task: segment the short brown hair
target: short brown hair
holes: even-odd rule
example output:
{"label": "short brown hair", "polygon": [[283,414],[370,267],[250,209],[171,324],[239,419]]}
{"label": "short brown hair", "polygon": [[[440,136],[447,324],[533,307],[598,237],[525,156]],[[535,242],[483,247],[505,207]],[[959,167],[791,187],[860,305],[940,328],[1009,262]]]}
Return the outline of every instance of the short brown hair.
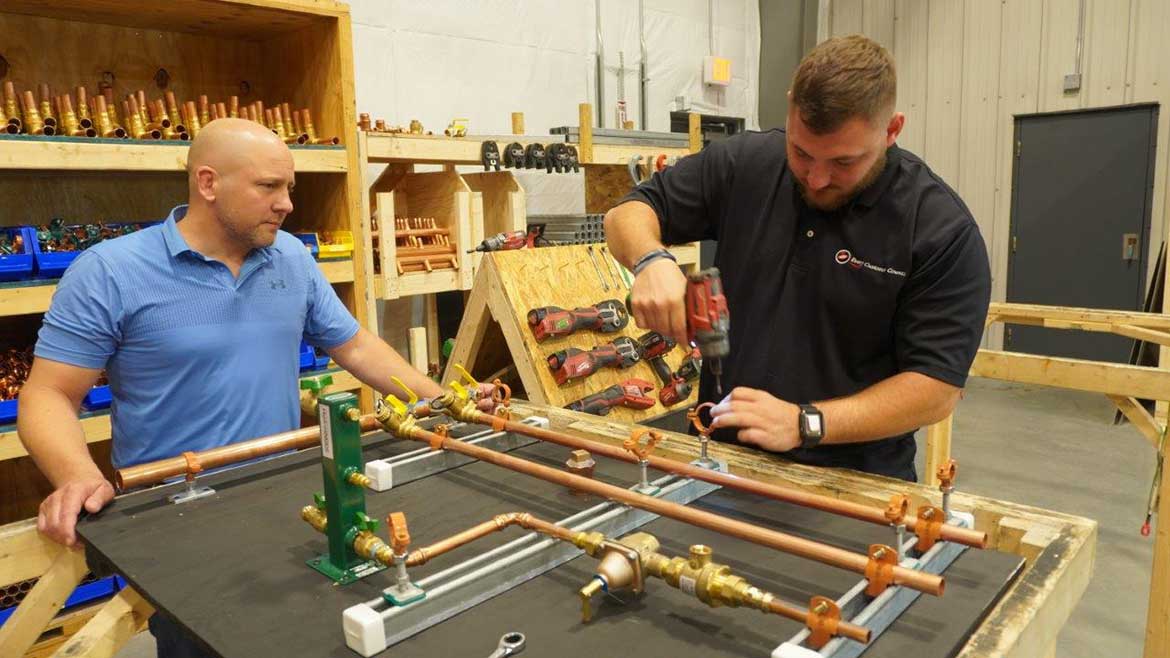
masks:
{"label": "short brown hair", "polygon": [[801,120],[814,133],[823,134],[835,131],[850,118],[859,117],[871,120],[882,120],[884,113],[892,113],[896,98],[896,76],[893,58],[886,49],[876,42],[860,34],[830,38],[818,45],[803,58],[794,75],[791,88],[791,105],[799,110]]}

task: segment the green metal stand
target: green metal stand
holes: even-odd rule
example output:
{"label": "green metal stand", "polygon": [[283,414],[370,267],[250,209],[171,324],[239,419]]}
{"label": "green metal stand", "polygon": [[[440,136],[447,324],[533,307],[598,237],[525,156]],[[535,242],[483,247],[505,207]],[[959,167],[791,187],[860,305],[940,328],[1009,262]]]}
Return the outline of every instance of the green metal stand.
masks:
{"label": "green metal stand", "polygon": [[353,550],[354,541],[360,531],[376,532],[377,522],[366,515],[364,487],[350,481],[351,475],[362,473],[362,457],[360,439],[360,427],[354,412],[359,410],[357,397],[348,391],[323,395],[319,400],[324,495],[315,496],[318,508],[324,510],[328,521],[326,527],[329,553],[310,560],[306,563],[340,585],[350,584],[363,577],[384,570],[385,566],[376,561],[363,559]]}

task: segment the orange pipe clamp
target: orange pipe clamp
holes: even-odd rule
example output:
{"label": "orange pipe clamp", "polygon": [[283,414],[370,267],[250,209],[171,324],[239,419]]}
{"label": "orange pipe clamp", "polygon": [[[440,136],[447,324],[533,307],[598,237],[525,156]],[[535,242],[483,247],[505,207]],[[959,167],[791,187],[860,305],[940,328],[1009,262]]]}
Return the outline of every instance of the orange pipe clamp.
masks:
{"label": "orange pipe clamp", "polygon": [[705,402],[688,410],[686,416],[696,430],[704,437],[709,437],[711,429],[701,421],[700,413],[703,409],[713,407],[715,403],[709,402]]}
{"label": "orange pipe clamp", "polygon": [[811,648],[818,650],[830,641],[837,634],[840,623],[840,609],[834,600],[821,596],[813,596],[810,602],[806,624],[810,631],[808,643]]}
{"label": "orange pipe clamp", "polygon": [[393,512],[388,515],[386,520],[391,546],[395,555],[400,556],[405,554],[409,546],[411,541],[404,512]]}
{"label": "orange pipe clamp", "polygon": [[[632,430],[630,437],[623,442],[623,448],[635,455],[639,461],[645,460],[663,438],[661,434],[652,430],[644,428],[636,428]],[[649,436],[644,443],[642,438]]]}
{"label": "orange pipe clamp", "polygon": [[945,463],[939,466],[936,472],[936,475],[940,482],[940,489],[946,490],[952,487],[957,474],[957,462],[953,459],[948,459]]}
{"label": "orange pipe clamp", "polygon": [[868,582],[866,592],[867,596],[876,597],[886,590],[894,581],[893,572],[898,560],[896,551],[891,547],[880,544],[874,544],[869,547],[868,554],[869,560],[865,568],[864,575]]}
{"label": "orange pipe clamp", "polygon": [[886,518],[893,525],[898,525],[902,524],[909,509],[909,498],[904,494],[894,494],[891,498],[889,503],[884,513]]}
{"label": "orange pipe clamp", "polygon": [[924,552],[930,549],[940,539],[945,515],[942,509],[931,506],[924,506],[919,508],[917,515],[918,522],[915,526],[914,531],[918,537],[918,541],[915,547],[919,552]]}

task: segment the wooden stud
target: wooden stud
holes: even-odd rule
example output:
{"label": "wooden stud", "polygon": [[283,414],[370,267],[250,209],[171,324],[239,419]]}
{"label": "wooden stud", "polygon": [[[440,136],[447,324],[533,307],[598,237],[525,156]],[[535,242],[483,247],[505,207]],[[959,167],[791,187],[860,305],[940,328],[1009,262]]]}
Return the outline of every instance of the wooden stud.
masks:
{"label": "wooden stud", "polygon": [[49,569],[43,574],[12,615],[0,629],[0,647],[5,648],[5,655],[22,656],[36,641],[49,622],[61,608],[68,597],[85,576],[88,571],[83,550],[79,548],[59,552]]}
{"label": "wooden stud", "polygon": [[945,419],[929,426],[926,432],[926,452],[924,462],[923,482],[931,486],[937,487],[939,483],[937,472],[938,467],[946,462],[951,457],[951,440],[953,421],[953,415],[948,415]]}
{"label": "wooden stud", "polygon": [[1160,498],[1157,510],[1151,579],[1145,636],[1144,658],[1158,658],[1170,655],[1170,469],[1163,468],[1161,480],[1157,485]]}
{"label": "wooden stud", "polygon": [[427,372],[428,362],[427,329],[424,327],[413,327],[408,330],[409,357],[411,364],[415,369],[423,373]]}
{"label": "wooden stud", "polygon": [[1128,396],[1106,395],[1134,426],[1156,449],[1159,443],[1163,430],[1162,425],[1147,411],[1145,407],[1134,398]]}
{"label": "wooden stud", "polygon": [[1130,396],[1141,399],[1159,400],[1165,398],[1170,390],[1170,371],[1156,368],[1136,366],[990,350],[979,350],[969,373],[974,376],[1108,394]]}
{"label": "wooden stud", "polygon": [[89,658],[112,658],[142,627],[155,611],[152,605],[144,599],[132,587],[125,587],[101,608],[94,617],[53,654],[53,658],[66,658],[78,656]]}
{"label": "wooden stud", "polygon": [[524,112],[512,112],[511,117],[512,135],[523,135],[525,130],[524,125]]}
{"label": "wooden stud", "polygon": [[701,114],[694,112],[688,113],[688,148],[691,153],[697,153],[702,149],[703,143],[701,128]]}
{"label": "wooden stud", "polygon": [[579,162],[582,164],[592,164],[594,160],[592,133],[592,106],[588,103],[581,103],[579,106],[579,141],[578,150]]}

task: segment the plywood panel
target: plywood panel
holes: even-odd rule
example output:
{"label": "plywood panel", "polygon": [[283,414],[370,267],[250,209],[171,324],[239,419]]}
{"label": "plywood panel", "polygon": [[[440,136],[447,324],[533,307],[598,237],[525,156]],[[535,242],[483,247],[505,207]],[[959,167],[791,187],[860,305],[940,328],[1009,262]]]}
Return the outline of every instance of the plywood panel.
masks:
{"label": "plywood panel", "polygon": [[[1011,189],[1014,160],[1014,114],[1036,113],[1038,105],[1040,42],[1036,37],[1040,34],[1043,15],[1043,5],[1032,0],[1005,0],[1002,12],[1003,31],[1000,47],[999,99],[996,114],[996,171],[992,230],[988,245],[993,275],[992,301],[1000,301],[1005,299],[1010,238]],[[1002,345],[1003,323],[996,323],[989,330],[986,339],[990,345]]]}
{"label": "plywood panel", "polygon": [[839,36],[862,33],[864,24],[865,1],[861,0],[832,0],[831,8],[830,36]]}
{"label": "plywood panel", "polygon": [[1075,72],[1079,0],[1045,0],[1042,26],[1039,101],[1039,111],[1046,112],[1081,108],[1086,88],[1082,86],[1081,91],[1068,94],[1063,92],[1063,76]]}
{"label": "plywood panel", "polygon": [[898,109],[906,115],[905,127],[898,144],[919,156],[923,156],[926,134],[927,73],[929,9],[929,0],[897,0],[895,8],[894,39],[894,54],[897,66],[898,86]]}
{"label": "plywood panel", "polygon": [[1130,0],[1094,0],[1088,3],[1088,13],[1086,17],[1085,64],[1086,107],[1097,107],[1123,104],[1126,96],[1126,75],[1130,20]]}
{"label": "plywood panel", "polygon": [[958,183],[960,168],[959,132],[961,109],[960,103],[964,75],[962,46],[964,37],[963,22],[964,2],[951,0],[932,0],[929,4],[928,31],[927,84],[925,145],[921,154],[935,172],[953,186]]}
{"label": "plywood panel", "polygon": [[895,31],[894,27],[895,13],[895,0],[870,0],[865,3],[863,18],[863,34],[876,41],[893,52],[895,48]]}
{"label": "plywood panel", "polygon": [[974,216],[988,244],[994,244],[995,175],[996,171],[995,148],[996,143],[1002,4],[995,2],[968,2],[965,7],[963,37],[963,75],[959,145],[961,160],[957,189]]}

